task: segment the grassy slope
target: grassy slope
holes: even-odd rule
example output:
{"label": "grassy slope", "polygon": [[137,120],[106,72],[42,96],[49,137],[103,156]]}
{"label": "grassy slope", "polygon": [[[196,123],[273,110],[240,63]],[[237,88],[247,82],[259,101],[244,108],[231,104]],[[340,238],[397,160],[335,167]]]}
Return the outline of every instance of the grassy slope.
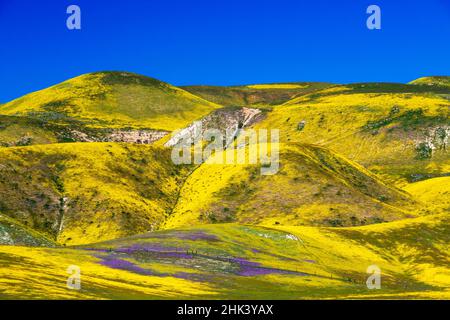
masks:
{"label": "grassy slope", "polygon": [[450,177],[441,177],[426,180],[410,184],[405,187],[405,190],[414,196],[414,198],[419,200],[429,207],[429,210],[436,211],[443,210],[450,214]]}
{"label": "grassy slope", "polygon": [[[43,240],[51,236],[66,244],[83,244],[145,232],[160,227],[168,214],[173,213],[165,227],[185,227],[79,248],[35,248],[11,246],[0,246],[0,297],[7,298],[311,298],[450,298],[448,191],[448,177],[436,178],[408,185],[404,188],[421,203],[416,205],[409,195],[387,185],[356,162],[403,186],[411,175],[430,177],[450,172],[448,152],[439,151],[429,160],[415,160],[414,141],[428,128],[448,124],[448,88],[432,85],[361,84],[335,87],[296,98],[274,109],[259,127],[282,129],[281,171],[275,176],[260,176],[258,166],[228,166],[204,164],[192,173],[178,194],[188,168],[173,167],[169,150],[156,147],[108,143],[51,145],[0,149],[0,211],[9,217],[0,216],[0,230],[16,237],[18,244],[54,245]],[[172,95],[172,88],[151,79],[129,74],[104,73],[87,75],[25,97],[1,107],[2,113],[23,115],[56,122],[84,121],[88,125],[103,127],[148,127],[171,130],[182,126],[215,108],[213,104],[175,115],[180,92],[184,104],[186,95],[178,90],[172,104],[158,104],[155,97]],[[383,269],[382,291],[369,291],[365,286],[365,269],[373,263]],[[82,291],[66,290],[67,268],[71,263],[82,267]],[[301,225],[355,225],[413,217],[421,213],[446,213],[361,227],[345,228],[306,227]],[[271,228],[230,224],[186,227],[192,225],[223,221],[262,224]],[[14,127],[0,134],[0,140],[17,141]],[[329,147],[352,159],[347,160],[335,152],[311,143]],[[268,87],[256,86],[247,90],[276,90]],[[307,125],[301,132],[298,123],[305,120]],[[45,131],[35,135],[51,140]],[[195,250],[197,255],[183,254]],[[130,113],[123,109],[130,104]],[[179,195],[178,204],[171,212]]]}
{"label": "grassy slope", "polygon": [[231,86],[227,87],[217,86],[185,86],[181,88],[214,103],[226,106],[239,106],[258,107],[262,108],[281,104],[291,99],[296,96],[313,92],[331,86],[331,84],[327,83],[302,82],[300,83],[276,84],[267,84],[240,86]]}
{"label": "grassy slope", "polygon": [[20,117],[8,116],[0,115],[0,146],[11,146],[33,144],[42,144],[57,143],[58,138],[54,131],[43,122],[38,120],[31,119]]}
{"label": "grassy slope", "polygon": [[[348,86],[338,86],[294,99],[273,110],[265,120],[256,125],[257,128],[279,128],[282,141],[313,143],[329,147],[350,159],[383,176],[386,180],[404,184],[415,176],[430,174],[437,175],[448,172],[449,160],[448,151],[438,150],[431,159],[417,159],[416,142],[422,140],[429,129],[441,126],[450,126],[449,113],[450,101],[442,94],[450,90],[438,87],[389,84],[357,84]],[[298,128],[302,121],[306,123],[302,131]]]}
{"label": "grassy slope", "polygon": [[[448,268],[449,256],[449,217],[439,215],[391,223],[351,228],[281,227],[274,229],[237,225],[209,225],[159,232],[77,248],[55,249],[38,249],[19,247],[0,247],[0,295],[4,298],[131,298],[150,299],[161,298],[258,299],[345,298],[449,298],[450,272]],[[378,290],[368,290],[365,284],[367,267],[375,264],[382,269],[382,288]],[[78,291],[66,289],[67,274],[66,270],[69,265],[78,265],[81,269],[82,289]]]}
{"label": "grassy slope", "polygon": [[[261,176],[259,165],[237,165],[215,164],[215,160],[223,157],[223,153],[217,154],[194,171],[186,181],[181,191],[179,200],[165,227],[175,227],[197,223],[208,223],[237,221],[241,223],[272,225],[276,224],[289,225],[322,225],[339,226],[358,225],[393,220],[416,216],[418,208],[407,194],[387,186],[364,168],[339,156],[323,148],[311,145],[283,144],[280,149],[280,170],[276,175]],[[254,150],[253,144],[249,149]]]}
{"label": "grassy slope", "polygon": [[450,87],[450,76],[434,76],[430,77],[423,77],[410,82],[410,84],[421,85],[435,86]]}
{"label": "grassy slope", "polygon": [[[130,132],[129,128],[123,128],[123,130],[119,130],[112,128],[105,127],[101,128],[97,127],[92,127],[88,124],[78,121],[60,122],[47,119],[37,119],[21,116],[14,116],[0,115],[0,146],[5,147],[24,146],[45,144],[62,143],[83,141],[107,141],[111,138],[111,134],[117,131]],[[143,130],[147,132],[151,132],[154,130]]]}
{"label": "grassy slope", "polygon": [[107,127],[122,128],[126,127],[159,129],[171,131],[185,126],[194,120],[206,115],[219,106],[195,96],[183,90],[157,80],[135,74],[122,72],[99,72],[80,76],[43,90],[29,94],[1,106],[0,114],[25,116],[50,121],[68,123],[76,120],[97,127]]}
{"label": "grassy slope", "polygon": [[143,145],[105,143],[73,143],[36,146],[7,148],[0,150],[0,195],[2,212],[31,227],[55,238],[62,244],[85,243],[145,232],[157,228],[174,205],[178,191],[178,186],[187,169],[174,165],[170,159],[170,150]]}
{"label": "grassy slope", "polygon": [[37,232],[34,230],[22,224],[7,216],[0,214],[0,245],[11,245],[34,246],[53,246],[57,244],[53,240],[46,236]]}

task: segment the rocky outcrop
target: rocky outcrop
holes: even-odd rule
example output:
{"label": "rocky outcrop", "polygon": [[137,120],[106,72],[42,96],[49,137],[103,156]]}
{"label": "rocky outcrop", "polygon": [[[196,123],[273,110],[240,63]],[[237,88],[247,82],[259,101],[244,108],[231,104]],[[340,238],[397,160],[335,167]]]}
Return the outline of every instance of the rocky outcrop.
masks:
{"label": "rocky outcrop", "polygon": [[140,130],[134,131],[129,131],[117,130],[105,138],[106,141],[117,142],[124,142],[142,144],[150,144],[160,139],[169,133],[162,131],[144,131]]}
{"label": "rocky outcrop", "polygon": [[228,138],[226,144],[230,143],[242,128],[247,127],[259,120],[262,116],[262,112],[258,109],[249,108],[243,107],[245,108],[226,108],[217,110],[207,116],[174,134],[170,140],[164,146],[170,147],[175,145],[188,137],[192,137],[195,139],[199,136],[203,136],[206,130],[213,130],[211,129],[219,130],[223,136]]}
{"label": "rocky outcrop", "polygon": [[148,130],[115,130],[111,132],[105,132],[101,134],[92,135],[77,130],[73,130],[70,132],[70,136],[74,141],[83,142],[121,142],[141,144],[150,144],[160,139],[169,133],[164,131]]}
{"label": "rocky outcrop", "polygon": [[96,137],[92,136],[91,136],[83,132],[76,130],[71,130],[67,137],[66,136],[63,138],[70,139],[71,139],[77,142],[95,142],[99,140]]}
{"label": "rocky outcrop", "polygon": [[416,141],[416,147],[417,157],[421,159],[431,158],[436,151],[442,150],[446,151],[448,147],[449,140],[450,134],[450,126],[440,126],[438,127],[430,128],[425,134],[425,138],[420,140]]}

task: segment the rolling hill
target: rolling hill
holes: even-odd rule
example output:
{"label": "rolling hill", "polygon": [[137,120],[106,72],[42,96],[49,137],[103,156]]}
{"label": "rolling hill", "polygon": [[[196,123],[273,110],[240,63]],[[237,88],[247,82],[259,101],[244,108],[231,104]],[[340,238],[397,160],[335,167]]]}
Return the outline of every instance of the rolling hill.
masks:
{"label": "rolling hill", "polygon": [[430,77],[423,77],[410,82],[410,84],[419,85],[437,86],[444,87],[450,87],[450,76],[432,76]]}
{"label": "rolling hill", "polygon": [[[226,87],[200,86],[175,87],[155,79],[125,72],[98,72],[80,76],[57,85],[0,105],[0,298],[62,299],[193,299],[271,299],[335,298],[362,299],[450,298],[449,180],[450,94],[449,77],[424,77],[407,84],[383,83],[361,83],[342,85],[307,82]],[[193,132],[200,122],[203,129],[239,132],[243,129],[280,129],[278,172],[273,175],[261,175],[270,164],[222,164],[232,155],[233,149],[213,153],[204,164],[192,165],[175,165],[172,159],[172,146],[186,134]],[[378,265],[382,271],[382,290],[369,290],[365,284],[369,265]],[[80,291],[66,289],[69,265],[80,266],[82,274],[82,287]],[[255,144],[237,139],[230,144],[248,156],[264,146],[273,152],[274,144]]]}
{"label": "rolling hill", "polygon": [[[364,168],[322,147],[290,143],[280,145],[280,168],[277,174],[265,176],[260,174],[261,165],[223,164],[224,154],[217,153],[193,172],[183,185],[178,202],[168,220],[165,224],[165,228],[169,228],[201,223],[236,222],[247,224],[278,225],[305,225],[346,226],[385,222],[403,218],[414,217],[419,209],[409,195],[397,189],[389,187]],[[256,152],[257,145],[249,145],[246,152]],[[233,151],[229,150],[225,153],[228,158]]]}
{"label": "rolling hill", "polygon": [[225,106],[231,106],[269,108],[283,103],[297,96],[309,93],[331,86],[333,84],[316,82],[299,82],[297,83],[260,84],[237,86],[208,86],[204,85],[196,86],[186,86],[180,87],[183,89],[207,100]]}
{"label": "rolling hill", "polygon": [[449,89],[436,86],[373,83],[336,86],[293,99],[276,108],[268,114],[265,120],[257,124],[255,128],[279,128],[282,141],[291,142],[311,143],[326,146],[378,174],[386,181],[394,182],[401,186],[426,176],[439,176],[449,172],[448,139],[450,132],[450,109]]}
{"label": "rolling hill", "polygon": [[5,104],[0,107],[0,114],[7,115],[21,116],[59,123],[79,123],[97,128],[122,128],[149,129],[171,131],[185,126],[194,120],[208,114],[219,106],[213,103],[206,101],[183,90],[155,79],[127,72],[97,72],[77,77],[43,90],[32,93]]}
{"label": "rolling hill", "polygon": [[[352,228],[287,227],[268,228],[231,224],[198,226],[157,232],[80,247],[64,248],[40,248],[0,246],[0,295],[5,298],[40,299],[261,299],[450,299],[449,244],[449,216],[438,215],[396,222]],[[367,267],[375,264],[381,269],[382,283],[380,290],[370,290],[366,288]],[[66,268],[71,265],[79,266],[82,273],[81,290],[68,290]]]}

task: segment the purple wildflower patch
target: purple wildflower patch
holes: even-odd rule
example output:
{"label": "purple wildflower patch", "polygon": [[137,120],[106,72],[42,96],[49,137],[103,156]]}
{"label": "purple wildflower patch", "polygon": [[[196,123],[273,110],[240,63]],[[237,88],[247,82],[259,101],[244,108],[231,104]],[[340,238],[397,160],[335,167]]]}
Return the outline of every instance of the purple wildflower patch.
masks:
{"label": "purple wildflower patch", "polygon": [[147,275],[158,275],[150,270],[144,269],[126,260],[121,259],[113,257],[114,256],[108,256],[104,257],[101,257],[102,261],[99,263],[110,268],[124,270],[140,274]]}
{"label": "purple wildflower patch", "polygon": [[178,272],[173,274],[167,273],[162,273],[142,268],[133,263],[129,261],[118,258],[112,255],[108,256],[97,256],[102,260],[99,264],[115,269],[124,270],[143,275],[163,277],[173,277],[186,280],[202,282],[207,281],[207,275],[194,273],[182,272]]}
{"label": "purple wildflower patch", "polygon": [[231,262],[237,263],[242,266],[250,266],[255,267],[260,266],[260,263],[254,262],[249,261],[243,258],[229,258],[231,259],[227,259]]}

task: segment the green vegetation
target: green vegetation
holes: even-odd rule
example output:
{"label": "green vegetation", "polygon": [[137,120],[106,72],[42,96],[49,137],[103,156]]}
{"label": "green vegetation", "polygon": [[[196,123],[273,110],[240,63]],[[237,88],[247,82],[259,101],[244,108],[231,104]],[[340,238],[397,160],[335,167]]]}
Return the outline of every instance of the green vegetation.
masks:
{"label": "green vegetation", "polygon": [[208,114],[219,106],[195,96],[183,90],[154,79],[126,72],[99,72],[80,76],[44,90],[32,93],[1,106],[0,113],[6,115],[26,116],[32,118],[64,124],[76,121],[93,127],[108,128],[149,128],[170,131],[184,127],[191,122]]}
{"label": "green vegetation", "polygon": [[[382,84],[365,85],[362,89],[360,85],[337,86],[293,99],[278,107],[268,114],[265,120],[256,125],[256,128],[280,128],[280,138],[286,142],[297,142],[317,144],[329,148],[362,165],[386,180],[403,187],[410,177],[418,173],[436,174],[448,172],[449,158],[446,150],[435,150],[432,158],[422,158],[417,155],[417,146],[426,141],[436,128],[443,128],[449,126],[450,110],[449,112],[450,101],[436,92],[442,89],[432,86],[426,86],[427,92],[421,86],[419,92],[402,93],[394,91],[392,87],[400,87],[404,85]],[[300,122],[306,123],[302,131],[297,129]],[[410,84],[409,87],[417,88]]]}
{"label": "green vegetation", "polygon": [[173,164],[170,158],[170,150],[143,145],[104,143],[68,143],[38,146],[7,148],[0,151],[0,159],[2,166],[0,173],[0,210],[5,214],[28,226],[47,234],[63,244],[71,244],[86,243],[149,231],[157,229],[175,204],[179,186],[188,169]]}
{"label": "green vegetation", "polygon": [[[280,149],[280,170],[276,175],[262,176],[257,165],[224,165],[215,164],[215,159],[221,159],[223,154],[215,154],[212,159],[195,170],[186,181],[181,191],[181,196],[172,214],[165,224],[165,228],[202,223],[229,222],[234,221],[247,224],[278,225],[307,225],[348,226],[384,222],[414,216],[425,209],[419,206],[404,192],[387,186],[378,178],[363,168],[326,149],[317,146],[296,144],[283,144]],[[250,149],[258,147],[250,145]]]}
{"label": "green vegetation", "polygon": [[[450,103],[449,77],[426,77],[407,84],[369,83],[342,85],[310,83],[261,84],[231,87],[191,86],[180,89],[152,78],[124,72],[100,72],[81,76],[0,106],[0,279],[0,298],[101,299],[172,299],[176,298],[239,299],[287,299],[316,298],[365,299],[450,298],[450,219],[450,159],[449,155]],[[236,118],[241,107],[262,108],[265,112],[253,122],[253,129],[280,129],[279,172],[274,175],[261,175],[261,168],[271,164],[219,164],[233,151],[216,152],[202,165],[174,165],[170,148],[162,147],[171,137],[165,133],[183,128],[208,115],[205,126],[225,129],[250,115],[248,108]],[[83,277],[81,291],[66,290],[68,265],[80,265]],[[382,289],[368,290],[365,282],[369,265],[378,265],[382,271]],[[247,156],[261,146],[247,143],[239,146]],[[110,142],[114,133],[127,143]],[[159,134],[155,140],[145,134]]]}
{"label": "green vegetation", "polygon": [[[424,299],[449,298],[450,274],[448,268],[450,233],[448,216],[437,215],[429,217],[355,228],[288,227],[266,228],[231,224],[181,228],[158,232],[74,248],[50,249],[39,249],[20,247],[0,247],[0,265],[9,267],[0,269],[2,296],[7,298],[96,299],[272,299],[344,299],[396,299],[419,298]],[[65,289],[67,274],[62,266],[79,265],[82,271],[82,286],[80,291]],[[366,286],[367,267],[374,264],[382,269],[382,289],[369,291]],[[16,271],[12,274],[7,273],[9,268]]]}
{"label": "green vegetation", "polygon": [[446,87],[450,87],[450,76],[435,76],[433,77],[423,77],[410,82],[410,84],[417,85],[429,86]]}
{"label": "green vegetation", "polygon": [[49,238],[41,234],[30,228],[25,226],[11,218],[0,213],[0,245],[11,245],[34,246],[42,246],[49,247],[56,246],[55,242]]}
{"label": "green vegetation", "polygon": [[207,100],[225,106],[240,106],[264,108],[265,109],[281,104],[295,97],[303,95],[331,86],[331,84],[327,83],[301,82],[300,83],[278,84],[251,85],[245,86],[232,86],[226,87],[222,86],[186,86],[181,88]]}

